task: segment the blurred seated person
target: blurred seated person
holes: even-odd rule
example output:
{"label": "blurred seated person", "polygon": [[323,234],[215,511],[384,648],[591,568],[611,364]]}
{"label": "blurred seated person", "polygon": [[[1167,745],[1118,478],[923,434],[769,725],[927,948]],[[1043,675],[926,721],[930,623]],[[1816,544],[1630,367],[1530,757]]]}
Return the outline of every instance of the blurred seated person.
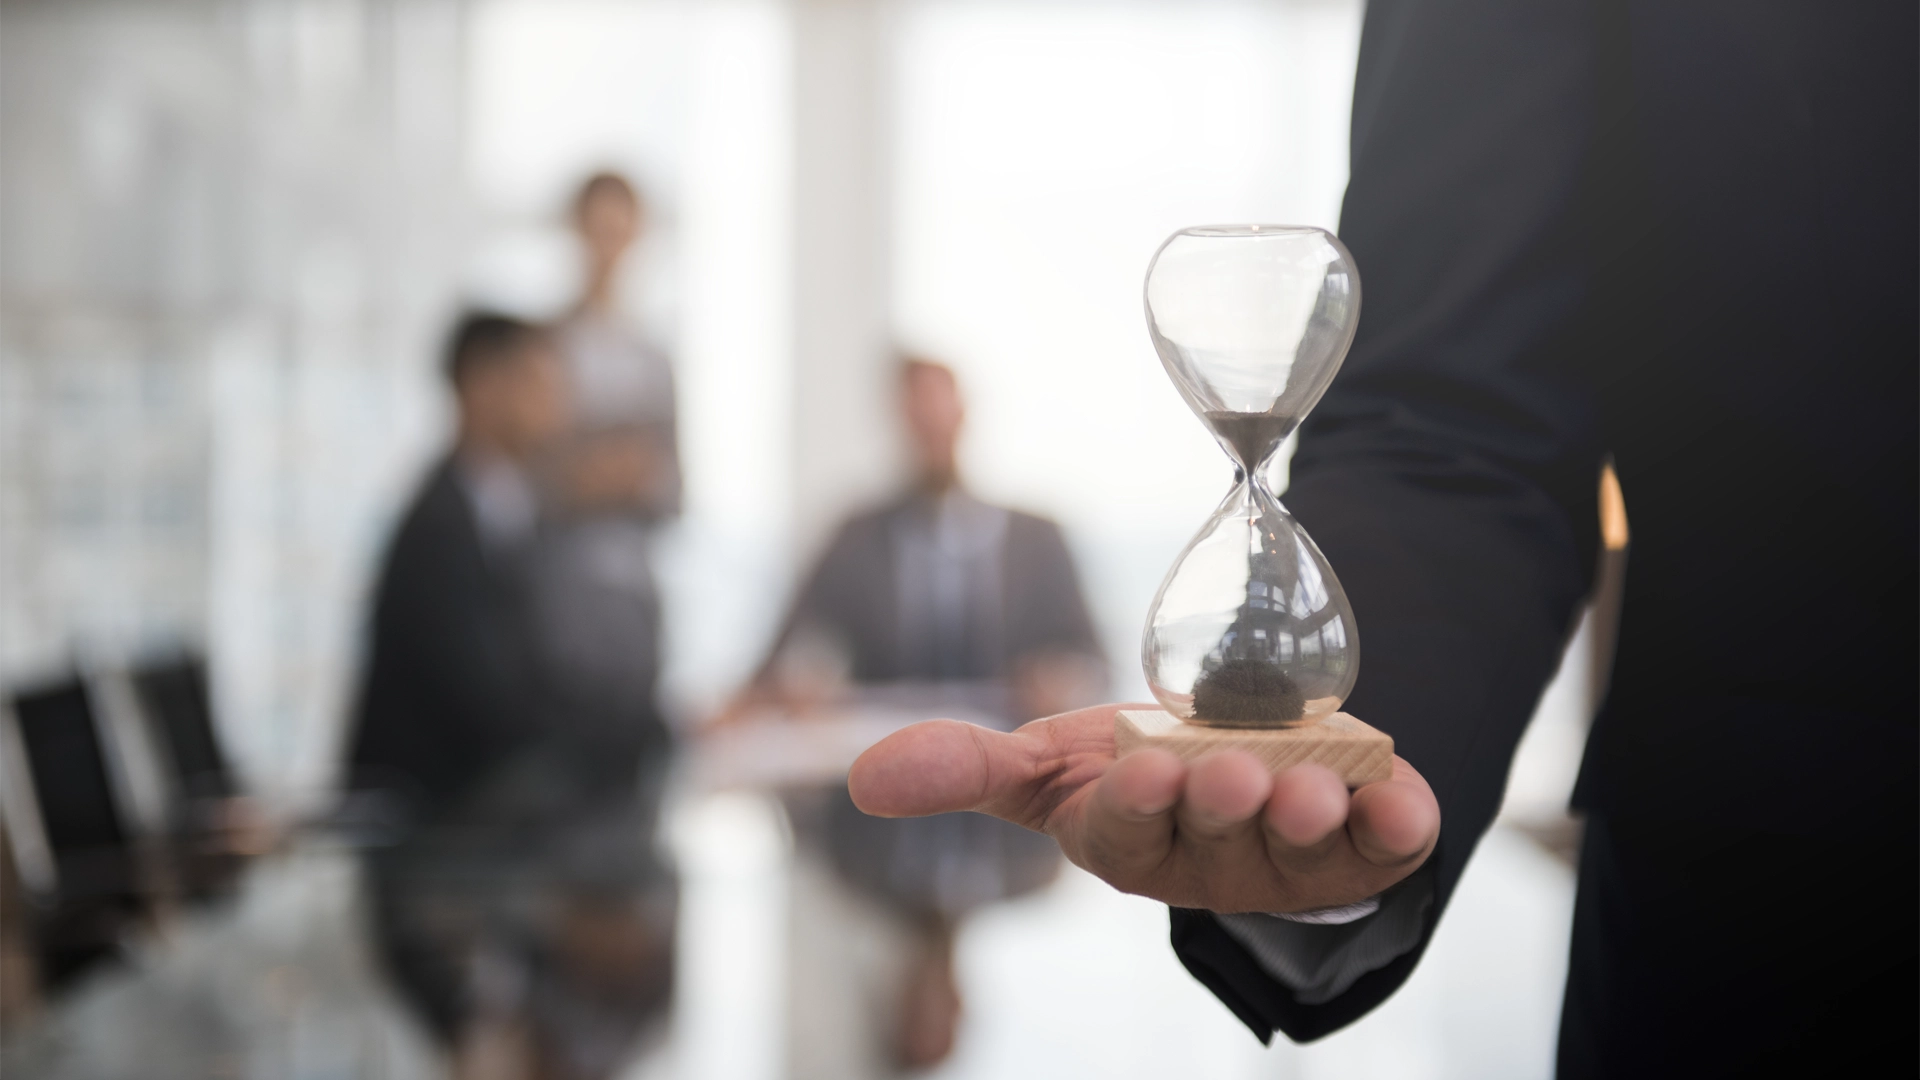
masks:
{"label": "blurred seated person", "polygon": [[[912,709],[958,710],[1006,728],[1099,699],[1106,670],[1068,548],[1053,521],[982,502],[962,485],[955,458],[965,413],[955,374],[944,365],[915,357],[900,365],[899,404],[916,465],[910,489],[844,523],[807,579],[748,698],[801,713],[837,698]],[[982,905],[1034,890],[1055,878],[1060,860],[1043,838],[982,815],[956,814],[915,821],[887,821],[860,814],[841,787],[811,822],[796,808],[796,829],[805,845],[821,847],[841,880],[891,913],[907,945],[903,981],[869,995],[877,1010],[898,1009],[897,1023],[880,1022],[877,1070],[924,1067],[945,1058],[952,1046],[960,1003],[951,968],[954,921]],[[794,1070],[798,1076],[847,1075],[856,1066],[826,1063],[796,1044]],[[796,1010],[805,1010],[820,985],[798,970]]]}
{"label": "blurred seated person", "polygon": [[507,317],[476,313],[461,320],[448,350],[447,373],[459,405],[456,444],[428,476],[390,544],[373,603],[370,649],[350,751],[354,782],[389,789],[405,803],[409,825],[400,841],[368,859],[375,926],[388,968],[436,1036],[454,1053],[457,1074],[599,1077],[614,1073],[646,1020],[662,1009],[670,979],[673,883],[650,846],[653,813],[637,782],[664,758],[667,739],[657,719],[565,688],[532,611],[543,532],[535,463],[568,421],[561,362],[549,333]]}

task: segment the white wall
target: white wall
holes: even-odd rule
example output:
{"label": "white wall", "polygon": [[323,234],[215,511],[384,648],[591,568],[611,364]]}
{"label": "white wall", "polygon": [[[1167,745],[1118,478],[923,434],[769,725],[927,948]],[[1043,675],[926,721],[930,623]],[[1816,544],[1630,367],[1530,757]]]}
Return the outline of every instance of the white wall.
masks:
{"label": "white wall", "polygon": [[173,638],[210,647],[222,723],[240,769],[273,791],[311,788],[327,772],[345,708],[364,585],[390,508],[435,430],[429,355],[445,311],[460,224],[460,6],[456,0],[370,0],[269,5],[211,0],[162,4],[104,2],[7,4],[0,57],[0,499],[0,681],[33,676],[63,662],[72,650],[116,658]]}

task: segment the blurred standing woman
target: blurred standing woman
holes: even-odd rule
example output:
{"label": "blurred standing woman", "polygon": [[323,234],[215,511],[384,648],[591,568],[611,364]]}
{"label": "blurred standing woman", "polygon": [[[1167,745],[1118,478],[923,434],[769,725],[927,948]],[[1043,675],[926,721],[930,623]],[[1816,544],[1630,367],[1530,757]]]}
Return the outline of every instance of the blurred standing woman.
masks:
{"label": "blurred standing woman", "polygon": [[681,483],[676,437],[675,387],[668,356],[644,339],[621,314],[618,291],[625,256],[645,230],[647,208],[632,184],[618,174],[603,171],[586,180],[573,202],[573,221],[585,258],[584,293],[559,326],[575,398],[573,495],[581,502],[616,509],[650,523],[679,512]]}
{"label": "blurred standing woman", "polygon": [[552,329],[561,353],[570,424],[548,447],[542,475],[546,519],[532,554],[530,606],[543,669],[565,714],[593,729],[577,733],[582,743],[603,748],[597,763],[575,763],[573,796],[603,810],[581,817],[557,846],[559,888],[569,900],[559,920],[562,964],[592,989],[555,1005],[580,1076],[609,1075],[670,993],[678,888],[655,838],[673,739],[656,697],[661,658],[661,605],[649,554],[654,531],[679,513],[681,491],[674,382],[668,358],[621,316],[617,292],[623,258],[643,231],[644,204],[628,180],[603,172],[584,182],[571,208],[585,262],[584,296]]}
{"label": "blurred standing woman", "polygon": [[[554,520],[540,558],[537,607],[552,666],[566,693],[579,696],[581,705],[663,751],[667,734],[655,698],[660,659],[660,605],[649,553],[652,530],[679,513],[681,493],[674,382],[668,356],[643,338],[619,311],[618,288],[623,259],[644,230],[645,206],[632,184],[615,173],[598,173],[584,182],[571,208],[585,261],[584,295],[555,328],[561,346],[574,419],[567,433],[553,445],[549,474]],[[655,783],[662,769],[645,770]],[[663,752],[647,759],[663,763]]]}

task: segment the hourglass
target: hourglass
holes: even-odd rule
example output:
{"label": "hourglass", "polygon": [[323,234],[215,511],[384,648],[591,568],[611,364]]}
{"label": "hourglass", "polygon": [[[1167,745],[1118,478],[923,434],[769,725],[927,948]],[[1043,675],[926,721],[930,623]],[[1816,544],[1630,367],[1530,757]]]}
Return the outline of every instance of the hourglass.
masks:
{"label": "hourglass", "polygon": [[1267,488],[1262,472],[1325,392],[1353,340],[1360,304],[1359,280],[1347,250],[1329,232],[1313,227],[1249,225],[1190,228],[1172,235],[1153,256],[1144,286],[1148,329],[1161,362],[1186,402],[1210,429],[1235,466],[1235,485],[1176,561],[1152,602],[1141,648],[1148,687],[1166,711],[1125,710],[1116,716],[1116,753],[1156,745],[1189,760],[1223,748],[1251,752],[1277,771],[1302,763],[1325,764],[1355,786],[1391,775],[1392,739],[1339,709],[1357,678],[1359,650],[1352,609],[1330,565],[1309,536]]}

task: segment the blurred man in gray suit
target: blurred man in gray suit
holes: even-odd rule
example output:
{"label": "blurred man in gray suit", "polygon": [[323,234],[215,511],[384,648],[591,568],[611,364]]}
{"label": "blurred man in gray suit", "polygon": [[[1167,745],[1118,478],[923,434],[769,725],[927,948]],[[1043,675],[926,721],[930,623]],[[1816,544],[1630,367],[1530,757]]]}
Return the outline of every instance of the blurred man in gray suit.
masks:
{"label": "blurred man in gray suit", "polygon": [[[806,580],[749,695],[800,708],[825,693],[875,705],[963,713],[1004,728],[1097,699],[1106,684],[1104,663],[1065,540],[1053,521],[983,502],[961,484],[956,457],[965,409],[953,371],[940,363],[909,357],[900,364],[899,401],[916,471],[909,490],[846,521]],[[823,807],[795,807],[801,843],[823,854],[841,882],[891,915],[907,955],[900,971],[872,978],[870,1017],[897,1009],[893,1023],[880,1019],[872,1054],[881,1067],[925,1067],[948,1055],[960,1006],[952,970],[953,927],[959,917],[987,903],[1032,891],[1056,877],[1060,858],[1044,838],[982,815],[954,814],[913,821],[888,821],[861,815],[841,789],[830,793]],[[843,1075],[855,1065],[813,1061],[797,1050],[796,1075]],[[808,998],[821,992],[817,978],[808,982]]]}

